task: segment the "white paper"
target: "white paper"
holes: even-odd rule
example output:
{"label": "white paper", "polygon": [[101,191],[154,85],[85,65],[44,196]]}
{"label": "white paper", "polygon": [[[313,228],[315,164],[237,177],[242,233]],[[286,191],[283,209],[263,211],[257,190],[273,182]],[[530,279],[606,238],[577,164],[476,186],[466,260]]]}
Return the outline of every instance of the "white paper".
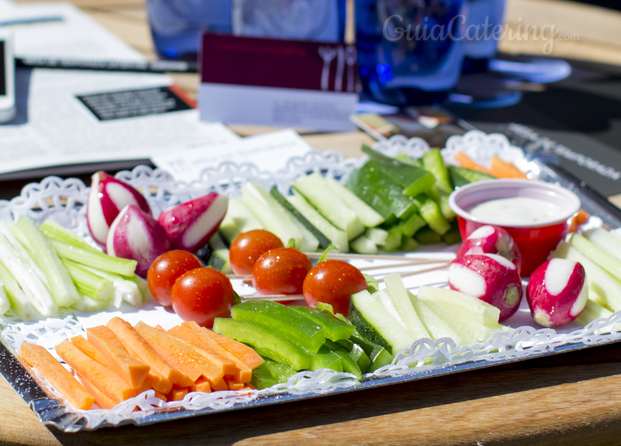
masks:
{"label": "white paper", "polygon": [[0,125],[0,173],[11,172],[42,167],[121,160],[147,159],[155,154],[168,153],[190,148],[204,147],[240,139],[237,135],[221,124],[199,122],[197,110],[178,111],[139,117],[100,121],[75,95],[156,87],[171,84],[169,76],[152,74],[40,69],[33,71],[30,79],[18,81],[25,83],[28,90],[27,98],[18,92],[18,114],[13,125]]}
{"label": "white paper", "polygon": [[14,36],[14,50],[17,57],[35,57],[73,59],[86,60],[106,60],[141,61],[145,59],[143,55],[89,17],[72,4],[66,3],[47,3],[15,4],[0,2],[0,21],[16,20],[41,17],[62,17],[62,20],[45,22],[11,25],[3,28],[11,30]]}
{"label": "white paper", "polygon": [[294,156],[302,156],[313,149],[293,130],[287,129],[279,131],[245,138],[238,141],[216,145],[203,149],[186,150],[173,153],[161,154],[151,157],[151,161],[158,167],[171,173],[176,180],[189,182],[200,179],[200,172],[206,168],[215,168],[222,162],[228,160],[238,163],[254,163],[260,170],[271,171],[276,171],[285,167],[288,160]]}

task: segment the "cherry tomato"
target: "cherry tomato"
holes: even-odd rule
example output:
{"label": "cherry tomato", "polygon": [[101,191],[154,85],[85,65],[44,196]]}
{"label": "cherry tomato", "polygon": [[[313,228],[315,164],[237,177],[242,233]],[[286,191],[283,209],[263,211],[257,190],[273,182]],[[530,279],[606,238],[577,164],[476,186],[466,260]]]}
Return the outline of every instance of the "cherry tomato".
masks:
{"label": "cherry tomato", "polygon": [[230,317],[230,309],[234,304],[234,292],[229,278],[218,270],[208,267],[203,267],[188,271],[179,277],[172,288],[172,306],[177,315],[186,321],[195,321],[200,325],[209,328],[213,327],[215,317]]}
{"label": "cherry tomato", "polygon": [[309,306],[314,307],[320,302],[331,304],[335,312],[348,316],[350,297],[354,294],[367,288],[367,283],[362,273],[354,266],[346,262],[338,260],[326,260],[317,264],[310,270],[303,283],[303,292],[305,299]]}
{"label": "cherry tomato", "polygon": [[161,305],[170,306],[172,302],[172,288],[177,278],[187,271],[202,267],[200,260],[193,254],[187,251],[181,250],[173,250],[165,253],[156,258],[149,268],[147,275],[147,282],[152,295]]}
{"label": "cherry tomato", "polygon": [[229,247],[229,258],[234,274],[245,275],[251,274],[254,265],[257,260],[262,254],[271,249],[283,247],[283,243],[277,236],[270,232],[262,229],[256,229],[240,234]]}
{"label": "cherry tomato", "polygon": [[312,267],[312,263],[305,254],[294,248],[276,248],[268,251],[261,255],[254,265],[252,272],[252,279],[253,285],[259,294],[301,294],[305,276]]}

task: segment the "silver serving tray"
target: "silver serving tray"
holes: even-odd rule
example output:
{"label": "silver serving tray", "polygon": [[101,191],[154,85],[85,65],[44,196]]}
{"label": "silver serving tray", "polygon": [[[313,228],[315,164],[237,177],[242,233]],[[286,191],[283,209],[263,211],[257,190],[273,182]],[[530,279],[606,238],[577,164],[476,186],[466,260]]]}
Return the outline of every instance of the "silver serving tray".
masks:
{"label": "silver serving tray", "polygon": [[[308,399],[480,369],[618,342],[621,336],[615,329],[621,322],[621,312],[613,314],[610,318],[597,320],[584,327],[573,325],[557,330],[536,328],[525,315],[529,311],[521,307],[522,317],[514,317],[506,322],[517,330],[496,333],[485,342],[472,346],[457,347],[451,339],[419,339],[412,347],[397,354],[393,363],[365,376],[359,381],[353,375],[325,370],[298,373],[286,383],[259,391],[243,392],[215,392],[211,394],[190,394],[181,402],[162,403],[143,394],[110,410],[77,411],[68,406],[37,376],[21,364],[16,353],[22,341],[38,342],[51,350],[58,340],[81,332],[90,320],[69,315],[64,318],[34,323],[0,320],[3,330],[0,340],[0,372],[45,424],[55,426],[62,431],[71,432],[131,424],[140,425]],[[276,174],[261,172],[251,165],[225,162],[217,168],[204,171],[200,181],[190,184],[174,182],[166,172],[140,166],[131,171],[120,172],[117,176],[142,190],[156,215],[166,207],[212,191],[238,196],[245,181],[257,181],[265,187],[277,186],[283,193],[287,193],[292,180],[298,176],[314,171],[342,180],[363,160],[348,159],[337,153],[310,153],[304,157],[291,159],[286,169]],[[25,213],[39,222],[50,217],[91,241],[86,225],[85,214],[88,187],[76,179],[63,180],[49,176],[40,183],[27,185],[19,196],[10,201],[0,201],[0,219],[11,220]],[[621,221],[587,196],[581,196],[581,188],[561,177],[535,158],[525,156],[518,148],[512,147],[504,136],[470,132],[463,136],[451,138],[442,153],[449,163],[455,150],[463,150],[480,162],[486,161],[482,157],[498,154],[513,161],[545,181],[556,182],[575,190],[590,211],[611,227],[621,226]],[[376,147],[393,156],[399,150],[418,157],[429,148],[423,140],[396,137]],[[164,315],[151,306],[127,316],[158,319]],[[104,313],[93,317],[104,318],[108,315]],[[142,409],[134,412],[135,405]]]}

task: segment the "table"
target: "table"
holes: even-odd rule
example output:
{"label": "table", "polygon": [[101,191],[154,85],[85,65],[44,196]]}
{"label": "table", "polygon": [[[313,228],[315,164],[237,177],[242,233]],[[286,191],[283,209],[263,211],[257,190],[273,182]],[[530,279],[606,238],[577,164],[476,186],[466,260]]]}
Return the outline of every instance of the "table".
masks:
{"label": "table", "polygon": [[[302,445],[327,444],[426,444],[433,445],[456,444],[532,444],[537,445],[618,444],[621,431],[621,346],[612,345],[475,372],[471,372],[330,397],[323,397],[304,402],[202,417],[139,428],[128,426],[89,433],[65,434],[48,430],[1,376],[0,379],[0,445],[168,444],[172,445],[215,444],[257,444],[286,445],[294,443]],[[142,0],[73,0],[74,3],[149,57],[153,56]],[[349,134],[325,135],[305,135],[310,144],[320,149],[337,149],[350,156],[357,156],[361,142],[370,142],[370,138],[360,132]],[[536,17],[535,5],[539,4],[550,14],[554,12],[552,0],[513,0],[509,2],[510,14],[528,13]],[[191,94],[196,92],[196,75],[176,75],[176,81]],[[267,130],[243,126],[233,126],[234,131],[245,135]],[[593,38],[596,44],[606,48],[607,54],[620,56],[612,42],[607,46]],[[607,24],[613,15],[589,8],[588,13],[604,16]]]}

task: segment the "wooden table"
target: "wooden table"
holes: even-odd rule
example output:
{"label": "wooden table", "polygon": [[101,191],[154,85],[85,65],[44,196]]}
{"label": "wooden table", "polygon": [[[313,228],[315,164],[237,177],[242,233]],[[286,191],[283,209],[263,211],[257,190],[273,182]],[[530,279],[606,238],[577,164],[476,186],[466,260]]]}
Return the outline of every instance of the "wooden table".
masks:
{"label": "wooden table", "polygon": [[[621,432],[621,346],[613,345],[473,372],[306,401],[148,426],[104,429],[90,433],[66,434],[48,430],[2,377],[0,377],[0,445],[4,445],[167,444],[171,445],[218,444],[312,445],[317,444],[401,444],[458,445],[531,444],[539,445],[620,444]],[[142,0],[73,0],[75,4],[150,58],[154,58]],[[362,133],[305,136],[310,144],[320,149],[337,149],[350,156],[358,155],[360,144],[371,140]],[[537,3],[549,14],[559,14],[552,0],[509,0],[509,24],[519,13],[538,18]],[[615,41],[601,41],[602,30],[589,29],[590,44],[621,60]],[[572,6],[570,18],[599,16],[608,25],[617,16],[612,13]],[[197,80],[196,75],[176,75],[176,81],[191,94],[196,94]],[[267,129],[233,126],[241,134],[253,134]],[[577,51],[574,44],[573,56],[593,57],[593,51]],[[507,42],[502,44],[505,50],[521,51]],[[567,46],[557,46],[557,51],[571,51]]]}

